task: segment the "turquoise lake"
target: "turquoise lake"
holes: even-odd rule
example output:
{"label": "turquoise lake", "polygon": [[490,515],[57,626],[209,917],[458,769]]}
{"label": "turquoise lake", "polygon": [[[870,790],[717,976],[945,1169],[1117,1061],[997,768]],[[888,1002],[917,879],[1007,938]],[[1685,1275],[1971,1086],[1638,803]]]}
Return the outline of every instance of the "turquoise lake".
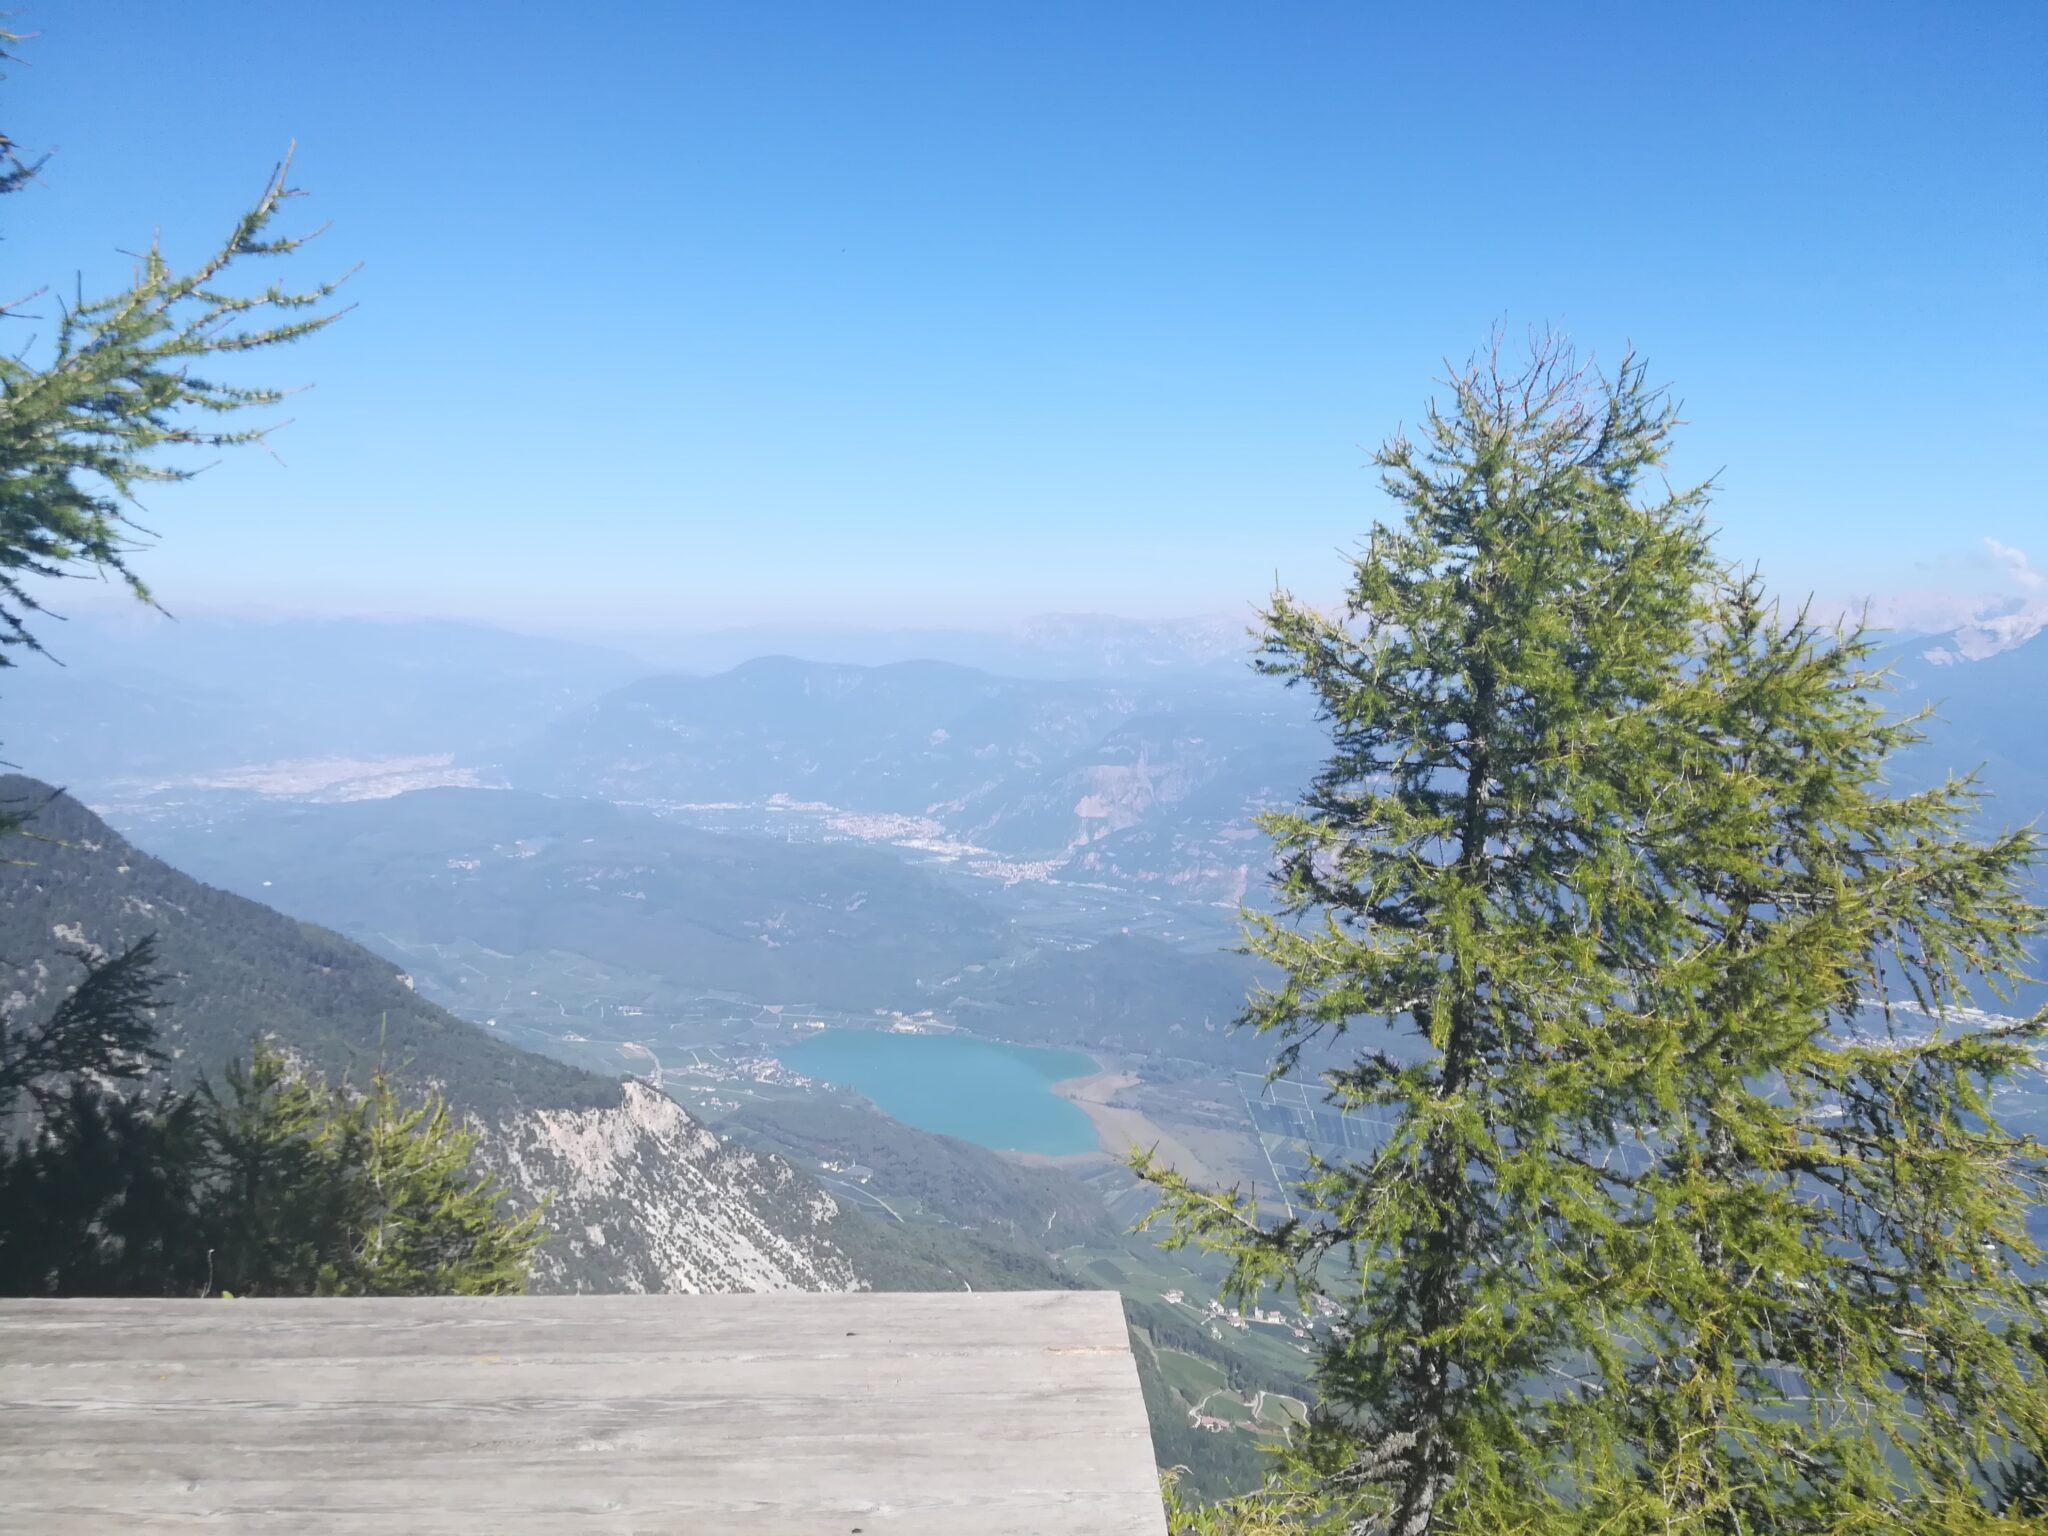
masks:
{"label": "turquoise lake", "polygon": [[913,1126],[997,1149],[1056,1155],[1098,1150],[1097,1138],[1087,1114],[1052,1092],[1053,1083],[1100,1071],[1094,1059],[1070,1050],[1021,1047],[953,1034],[901,1034],[855,1029],[829,1029],[775,1052],[789,1070],[854,1089],[892,1117]]}

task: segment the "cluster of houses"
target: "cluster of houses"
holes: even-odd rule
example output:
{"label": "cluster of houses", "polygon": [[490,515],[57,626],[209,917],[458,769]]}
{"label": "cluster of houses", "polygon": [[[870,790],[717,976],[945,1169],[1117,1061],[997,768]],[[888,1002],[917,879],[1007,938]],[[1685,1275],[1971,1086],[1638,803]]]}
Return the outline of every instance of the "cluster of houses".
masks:
{"label": "cluster of houses", "polygon": [[[1253,1308],[1249,1314],[1228,1310],[1216,1299],[1209,1300],[1204,1314],[1210,1321],[1210,1337],[1221,1340],[1220,1326],[1226,1325],[1245,1332],[1252,1323],[1286,1328],[1296,1340],[1308,1340],[1316,1318],[1334,1316],[1337,1308],[1320,1296],[1312,1298],[1315,1311],[1306,1311],[1292,1317],[1276,1309]],[[1181,1289],[1173,1289],[1162,1293],[1162,1299],[1169,1304],[1192,1307]]]}

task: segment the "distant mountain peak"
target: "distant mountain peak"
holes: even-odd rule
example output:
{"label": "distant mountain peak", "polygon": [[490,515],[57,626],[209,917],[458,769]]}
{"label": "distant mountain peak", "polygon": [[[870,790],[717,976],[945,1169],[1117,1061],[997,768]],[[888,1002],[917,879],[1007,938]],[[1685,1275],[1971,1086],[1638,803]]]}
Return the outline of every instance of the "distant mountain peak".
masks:
{"label": "distant mountain peak", "polygon": [[1920,654],[1931,663],[1942,666],[1978,661],[2018,648],[2048,629],[2048,602],[2028,603],[2009,613],[1979,617],[1949,632],[1939,644],[1926,649]]}

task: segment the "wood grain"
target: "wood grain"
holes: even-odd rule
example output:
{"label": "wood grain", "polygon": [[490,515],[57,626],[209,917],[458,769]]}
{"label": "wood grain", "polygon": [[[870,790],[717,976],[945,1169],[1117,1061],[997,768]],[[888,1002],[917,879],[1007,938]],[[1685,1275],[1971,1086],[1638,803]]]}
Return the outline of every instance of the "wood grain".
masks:
{"label": "wood grain", "polygon": [[381,1300],[0,1302],[0,1530],[67,1536],[131,1530],[327,1533],[689,1533],[693,1536],[1164,1536],[1152,1451],[1119,1299],[1111,1293],[692,1296]]}

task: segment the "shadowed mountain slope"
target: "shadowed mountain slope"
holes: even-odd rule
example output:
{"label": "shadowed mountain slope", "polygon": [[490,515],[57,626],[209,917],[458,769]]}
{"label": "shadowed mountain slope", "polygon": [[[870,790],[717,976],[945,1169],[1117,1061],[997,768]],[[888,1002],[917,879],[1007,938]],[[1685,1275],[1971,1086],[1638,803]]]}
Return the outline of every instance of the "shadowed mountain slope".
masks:
{"label": "shadowed mountain slope", "polygon": [[337,935],[193,879],[133,847],[77,802],[29,779],[0,778],[0,801],[37,806],[29,838],[14,840],[0,872],[0,983],[31,1016],[52,1005],[79,972],[69,953],[114,950],[154,933],[163,974],[160,1038],[178,1080],[214,1075],[266,1034],[314,1072],[363,1077],[382,1055],[404,1081],[436,1088],[483,1133],[482,1153],[523,1203],[551,1195],[550,1224],[557,1234],[542,1255],[539,1281],[557,1288],[613,1290],[840,1289],[862,1282],[834,1235],[843,1213],[828,1195],[779,1158],[727,1145],[660,1093],[517,1050],[418,997],[389,963]]}

